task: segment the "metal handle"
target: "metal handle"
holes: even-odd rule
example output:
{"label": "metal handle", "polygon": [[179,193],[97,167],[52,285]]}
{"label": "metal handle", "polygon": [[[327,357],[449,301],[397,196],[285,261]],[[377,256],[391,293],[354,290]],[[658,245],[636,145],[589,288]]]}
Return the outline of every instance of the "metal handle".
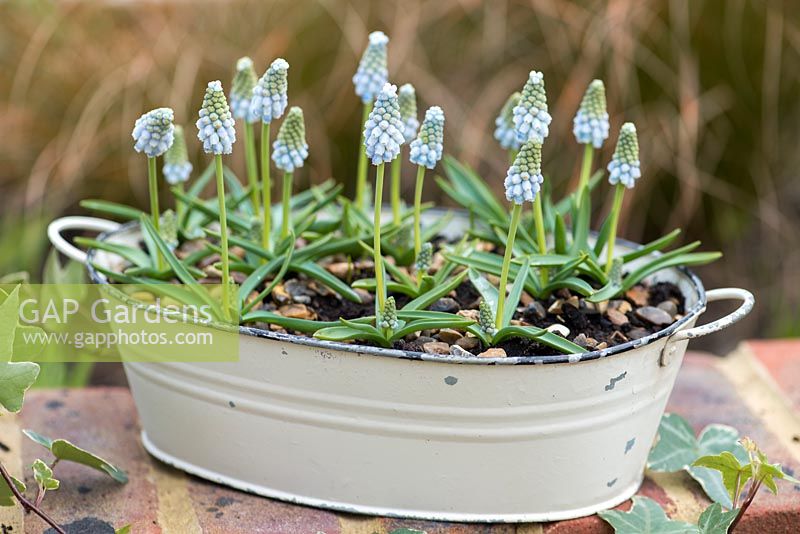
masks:
{"label": "metal handle", "polygon": [[742,304],[734,311],[727,315],[713,322],[700,326],[685,330],[681,330],[677,332],[671,337],[671,341],[682,341],[704,336],[724,329],[744,318],[752,309],[754,305],[754,296],[747,290],[736,288],[721,288],[712,290],[706,293],[707,301],[711,302],[730,299],[737,300],[741,300]]}
{"label": "metal handle", "polygon": [[57,219],[50,223],[47,230],[48,237],[53,246],[60,252],[72,260],[85,264],[87,259],[87,254],[70,243],[60,233],[65,230],[85,230],[101,232],[109,232],[117,230],[121,226],[119,223],[103,219],[97,218],[78,216],[70,216]]}

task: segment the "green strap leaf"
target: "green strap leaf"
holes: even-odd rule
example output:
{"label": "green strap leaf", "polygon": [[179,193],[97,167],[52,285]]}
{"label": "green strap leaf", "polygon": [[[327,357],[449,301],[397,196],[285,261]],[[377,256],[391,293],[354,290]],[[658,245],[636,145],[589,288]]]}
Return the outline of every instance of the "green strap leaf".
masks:
{"label": "green strap leaf", "polygon": [[[506,306],[502,320],[502,324],[504,327],[509,325],[519,303],[530,268],[530,261],[526,258],[525,258],[521,268],[519,270],[516,278],[508,295]],[[501,288],[501,290],[505,290],[505,288]]]}
{"label": "green strap leaf", "polygon": [[467,275],[467,271],[465,271],[455,276],[449,281],[441,286],[435,287],[426,293],[407,303],[402,309],[405,310],[417,310],[426,308],[459,286]]}

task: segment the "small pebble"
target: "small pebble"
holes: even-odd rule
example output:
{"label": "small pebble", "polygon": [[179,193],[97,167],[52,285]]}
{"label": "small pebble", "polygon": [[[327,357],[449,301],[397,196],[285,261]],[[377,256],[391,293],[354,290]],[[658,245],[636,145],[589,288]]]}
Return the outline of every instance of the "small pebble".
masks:
{"label": "small pebble", "polygon": [[479,349],[481,344],[480,340],[476,337],[470,337],[462,337],[455,342],[455,344],[468,351],[473,351]]}
{"label": "small pebble", "polygon": [[649,299],[649,290],[641,286],[635,286],[628,290],[625,295],[626,297],[640,307],[648,305]]}
{"label": "small pebble", "polygon": [[569,305],[576,309],[579,309],[580,305],[580,299],[576,296],[575,296],[568,298],[565,302],[565,304]]}
{"label": "small pebble", "polygon": [[608,307],[610,309],[615,309],[621,313],[625,314],[631,311],[632,307],[630,303],[624,300],[613,300],[609,302]]}
{"label": "small pebble", "polygon": [[636,309],[636,316],[654,325],[666,325],[673,322],[672,316],[661,308],[646,306]]}
{"label": "small pebble", "polygon": [[500,358],[507,357],[507,354],[505,350],[501,348],[494,347],[489,349],[477,355],[480,357],[489,358]]}
{"label": "small pebble", "polygon": [[618,331],[614,331],[610,338],[611,341],[617,343],[623,343],[629,341],[629,340],[622,332]]}
{"label": "small pebble", "polygon": [[317,318],[316,314],[305,305],[297,303],[295,303],[282,306],[275,312],[285,317],[310,320],[314,320]]}
{"label": "small pebble", "polygon": [[461,308],[453,298],[445,297],[440,299],[430,306],[429,310],[432,311],[455,313]]}
{"label": "small pebble", "polygon": [[274,301],[280,304],[284,304],[288,303],[292,300],[290,295],[281,283],[273,289],[271,294]]}
{"label": "small pebble", "polygon": [[421,346],[423,346],[423,351],[430,354],[450,354],[450,345],[446,343],[435,341],[432,342],[425,343]]}
{"label": "small pebble", "polygon": [[416,341],[419,345],[423,345],[427,343],[436,342],[437,340],[433,339],[435,338],[420,335],[416,340]]}
{"label": "small pebble", "polygon": [[479,313],[478,309],[468,309],[464,310],[459,310],[456,314],[467,319],[477,322],[479,321]]}
{"label": "small pebble", "polygon": [[547,327],[546,330],[552,333],[558,334],[565,338],[569,336],[570,332],[569,328],[560,324],[556,323]]}
{"label": "small pebble", "polygon": [[375,298],[373,294],[366,291],[362,289],[353,289],[359,295],[362,304],[370,304],[374,303]]}
{"label": "small pebble", "polygon": [[632,329],[627,333],[628,338],[633,339],[639,339],[648,336],[649,332],[643,328],[637,327]]}
{"label": "small pebble", "polygon": [[606,310],[606,315],[610,322],[617,326],[622,326],[628,324],[629,320],[627,316],[623,313],[616,309],[610,308]]}
{"label": "small pebble", "polygon": [[326,270],[338,278],[343,280],[347,279],[350,275],[352,270],[352,265],[346,262],[338,262],[336,263],[332,263],[325,266]]}
{"label": "small pebble", "polygon": [[546,318],[547,311],[541,303],[537,301],[533,301],[527,306],[526,313],[531,315],[535,318],[540,320]]}
{"label": "small pebble", "polygon": [[476,355],[464,349],[458,345],[451,345],[450,348],[450,354],[460,357],[474,357]]}
{"label": "small pebble", "polygon": [[437,338],[441,341],[452,345],[453,344],[463,337],[461,333],[453,329],[441,329],[438,334]]}
{"label": "small pebble", "polygon": [[563,300],[559,299],[554,302],[550,306],[547,310],[550,314],[560,315],[562,312]]}
{"label": "small pebble", "polygon": [[668,300],[660,303],[657,307],[663,310],[668,313],[671,317],[675,317],[677,315],[678,311],[677,305],[672,300]]}

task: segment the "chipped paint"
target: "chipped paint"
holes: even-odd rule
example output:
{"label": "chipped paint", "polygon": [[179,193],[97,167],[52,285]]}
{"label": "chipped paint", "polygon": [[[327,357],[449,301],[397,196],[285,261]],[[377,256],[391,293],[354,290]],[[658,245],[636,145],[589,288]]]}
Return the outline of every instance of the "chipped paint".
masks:
{"label": "chipped paint", "polygon": [[609,384],[605,386],[605,391],[609,391],[613,390],[616,386],[617,383],[622,380],[627,376],[627,370],[619,375],[611,378]]}
{"label": "chipped paint", "polygon": [[625,448],[625,454],[627,454],[634,446],[636,439],[635,437],[627,441]]}
{"label": "chipped paint", "polygon": [[618,479],[616,478],[613,479],[606,483],[606,486],[610,488],[611,487],[613,487],[616,483]]}
{"label": "chipped paint", "polygon": [[446,384],[451,386],[456,384],[459,380],[455,377],[453,376],[448,376],[443,379]]}

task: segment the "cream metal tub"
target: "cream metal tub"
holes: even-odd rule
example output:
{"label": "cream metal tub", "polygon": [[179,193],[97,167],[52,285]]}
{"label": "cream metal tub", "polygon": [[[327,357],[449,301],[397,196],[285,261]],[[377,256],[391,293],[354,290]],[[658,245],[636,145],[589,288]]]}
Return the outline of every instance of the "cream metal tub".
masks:
{"label": "cream metal tub", "polygon": [[[158,459],[197,476],[249,492],[286,501],[354,513],[468,522],[540,522],[580,517],[615,506],[632,496],[641,484],[646,460],[689,340],[722,329],[744,317],[753,306],[753,295],[742,289],[721,289],[705,292],[700,280],[687,269],[668,269],[651,278],[675,282],[687,297],[685,317],[654,335],[601,351],[568,356],[467,359],[329,342],[241,327],[239,363],[125,363],[125,368],[143,425],[142,440],[146,449]],[[87,255],[68,244],[59,233],[66,228],[103,231],[102,239],[127,242],[137,237],[134,227],[83,217],[69,217],[53,222],[48,233],[56,248],[71,258],[86,263]],[[707,325],[692,328],[710,300],[739,299],[743,304],[732,314]],[[89,251],[89,258],[105,264],[112,260],[106,252]],[[90,266],[89,272],[96,284],[108,282]],[[622,243],[620,254],[636,246]]]}

